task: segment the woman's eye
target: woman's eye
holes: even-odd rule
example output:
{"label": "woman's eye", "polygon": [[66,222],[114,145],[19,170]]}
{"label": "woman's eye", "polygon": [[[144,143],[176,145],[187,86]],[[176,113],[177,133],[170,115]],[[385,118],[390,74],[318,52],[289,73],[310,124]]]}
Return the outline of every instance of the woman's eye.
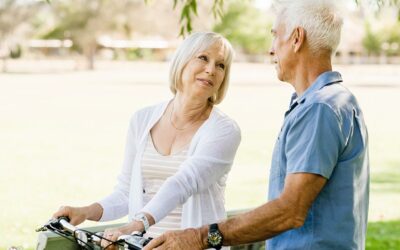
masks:
{"label": "woman's eye", "polygon": [[218,64],[218,67],[222,68],[220,69],[225,69],[225,65],[221,63],[222,64]]}
{"label": "woman's eye", "polygon": [[206,61],[208,61],[208,58],[206,56],[202,55],[198,57],[200,59]]}

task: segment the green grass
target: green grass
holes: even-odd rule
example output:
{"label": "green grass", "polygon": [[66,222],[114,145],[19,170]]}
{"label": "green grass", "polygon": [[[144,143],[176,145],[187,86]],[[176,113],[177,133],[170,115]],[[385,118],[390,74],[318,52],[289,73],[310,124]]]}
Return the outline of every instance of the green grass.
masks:
{"label": "green grass", "polygon": [[377,222],[369,223],[368,226],[367,236],[366,249],[371,250],[400,250],[400,221],[387,221],[385,222]]}
{"label": "green grass", "polygon": [[[140,108],[169,98],[170,94],[166,82],[168,70],[166,64],[133,63],[129,64],[109,64],[94,72],[74,72],[37,74],[0,74],[0,245],[0,249],[6,249],[12,245],[33,249],[37,236],[33,230],[46,221],[59,206],[64,204],[83,205],[101,198],[113,188],[122,160],[126,129],[131,113]],[[268,174],[272,150],[292,89],[276,81],[273,67],[267,65],[249,64],[236,64],[233,69],[232,84],[226,99],[219,107],[238,122],[242,131],[242,141],[227,183],[226,196],[227,209],[249,208],[263,204],[266,200]],[[345,79],[351,79],[349,87],[356,95],[363,108],[370,135],[371,189],[369,219],[373,228],[383,229],[369,233],[368,239],[392,241],[390,237],[380,237],[379,233],[389,236],[393,226],[398,229],[400,198],[400,141],[398,107],[398,98],[400,94],[400,86],[398,79],[399,66],[373,66],[349,66],[340,68]],[[398,87],[365,87],[371,79],[378,80]]]}

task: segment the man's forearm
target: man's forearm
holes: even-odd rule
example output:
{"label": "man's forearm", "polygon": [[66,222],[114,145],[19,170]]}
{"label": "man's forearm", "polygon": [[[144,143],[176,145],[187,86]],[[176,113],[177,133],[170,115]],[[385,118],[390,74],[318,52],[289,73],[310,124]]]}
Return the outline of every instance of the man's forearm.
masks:
{"label": "man's forearm", "polygon": [[[218,224],[219,229],[224,238],[224,245],[237,245],[265,240],[288,230],[303,226],[309,209],[319,193],[327,181],[325,178],[319,175],[308,173],[296,173],[290,174],[286,177],[284,190],[278,198],[244,214],[238,215]],[[201,234],[203,244],[207,238],[204,233],[209,231],[204,227],[199,230]]]}
{"label": "man's forearm", "polygon": [[[251,211],[231,218],[218,224],[220,230],[224,237],[224,245],[230,246],[237,245],[265,240],[290,229],[301,226],[301,222],[299,223],[296,219],[297,215],[295,209],[289,204],[285,203],[278,199],[269,202]],[[202,239],[204,236],[204,228],[202,228]]]}

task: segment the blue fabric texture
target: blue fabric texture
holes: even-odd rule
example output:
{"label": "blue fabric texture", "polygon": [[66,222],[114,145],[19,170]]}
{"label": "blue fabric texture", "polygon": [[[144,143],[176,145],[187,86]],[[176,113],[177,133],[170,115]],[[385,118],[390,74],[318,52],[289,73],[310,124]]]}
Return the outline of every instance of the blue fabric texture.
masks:
{"label": "blue fabric texture", "polygon": [[339,72],[330,71],[321,74],[311,86],[300,96],[293,95],[289,109],[285,114],[284,123],[277,139],[273,154],[269,180],[269,189],[268,200],[277,199],[283,190],[286,176],[293,173],[311,173],[320,175],[328,180],[309,210],[305,223],[302,227],[287,231],[267,241],[267,250],[287,249],[365,249],[365,240],[367,224],[369,196],[369,177],[368,136],[362,112],[353,94],[342,85],[342,78]]}

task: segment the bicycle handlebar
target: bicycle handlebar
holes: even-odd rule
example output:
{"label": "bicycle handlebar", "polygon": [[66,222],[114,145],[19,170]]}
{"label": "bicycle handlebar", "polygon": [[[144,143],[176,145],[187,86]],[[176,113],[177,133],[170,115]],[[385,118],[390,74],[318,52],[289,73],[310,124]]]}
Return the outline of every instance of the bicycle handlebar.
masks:
{"label": "bicycle handlebar", "polygon": [[101,240],[105,240],[113,244],[119,245],[124,247],[124,249],[140,250],[152,240],[152,238],[146,238],[142,235],[146,232],[135,232],[130,235],[121,235],[118,240],[114,242],[104,238],[102,232],[93,233],[82,229],[80,229],[69,223],[69,217],[60,217],[58,218],[49,220],[44,226],[36,230],[37,232],[44,231],[48,230],[71,240],[70,238],[73,237],[77,244],[78,244],[86,249],[96,249],[90,246],[90,244],[100,245]]}

